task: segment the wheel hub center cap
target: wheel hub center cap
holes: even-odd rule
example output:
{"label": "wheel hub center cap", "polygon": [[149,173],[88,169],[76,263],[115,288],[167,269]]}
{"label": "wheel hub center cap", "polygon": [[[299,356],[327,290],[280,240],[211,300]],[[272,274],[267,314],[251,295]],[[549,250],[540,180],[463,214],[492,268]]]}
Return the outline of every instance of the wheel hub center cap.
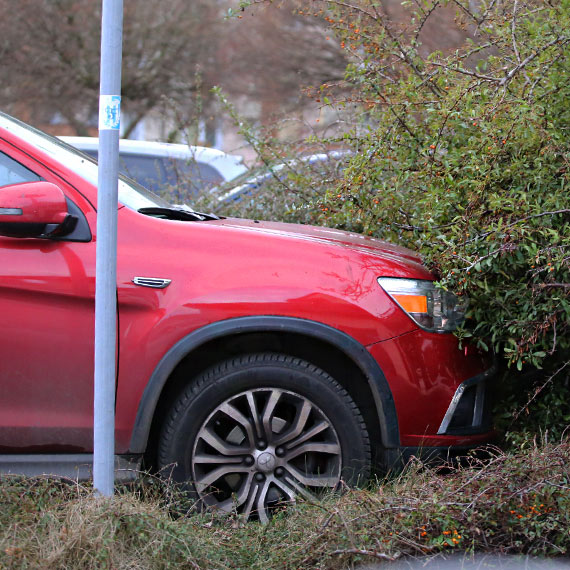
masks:
{"label": "wheel hub center cap", "polygon": [[259,470],[265,473],[270,473],[275,469],[276,463],[276,458],[273,453],[267,452],[263,452],[257,459],[257,466]]}

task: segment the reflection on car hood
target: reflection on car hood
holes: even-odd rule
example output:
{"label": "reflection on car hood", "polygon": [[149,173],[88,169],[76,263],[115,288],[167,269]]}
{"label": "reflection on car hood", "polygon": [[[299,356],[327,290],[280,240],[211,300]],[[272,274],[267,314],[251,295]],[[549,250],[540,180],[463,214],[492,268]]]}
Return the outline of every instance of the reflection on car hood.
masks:
{"label": "reflection on car hood", "polygon": [[359,250],[364,253],[397,259],[404,259],[416,264],[422,264],[422,260],[418,254],[408,249],[385,241],[355,233],[324,227],[276,222],[270,222],[230,218],[207,223],[219,225],[230,228],[241,229],[280,236],[334,244]]}

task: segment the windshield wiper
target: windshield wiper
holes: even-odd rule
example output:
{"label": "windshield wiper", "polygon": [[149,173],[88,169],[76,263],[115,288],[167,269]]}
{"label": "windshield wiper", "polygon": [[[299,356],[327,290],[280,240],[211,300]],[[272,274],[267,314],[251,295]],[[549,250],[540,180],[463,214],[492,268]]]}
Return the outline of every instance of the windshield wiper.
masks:
{"label": "windshield wiper", "polygon": [[187,209],[178,208],[156,207],[145,207],[138,209],[138,212],[147,215],[155,217],[173,220],[188,221],[197,221],[216,220],[221,218],[213,214],[208,214],[199,212],[191,211]]}

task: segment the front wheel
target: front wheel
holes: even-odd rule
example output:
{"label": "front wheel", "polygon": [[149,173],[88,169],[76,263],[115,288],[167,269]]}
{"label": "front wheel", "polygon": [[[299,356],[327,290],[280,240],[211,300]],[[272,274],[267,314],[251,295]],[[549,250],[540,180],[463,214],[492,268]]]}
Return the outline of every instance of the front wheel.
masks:
{"label": "front wheel", "polygon": [[368,435],[360,412],[346,391],[326,372],[303,360],[278,354],[264,353],[229,360],[208,370],[191,383],[174,404],[164,424],[159,445],[160,467],[172,466],[172,476],[175,481],[183,482],[204,506],[217,508],[227,512],[235,510],[246,518],[257,518],[265,523],[273,511],[284,503],[295,502],[297,496],[313,499],[319,491],[336,488],[342,479],[348,484],[363,483],[370,474],[370,447]]}

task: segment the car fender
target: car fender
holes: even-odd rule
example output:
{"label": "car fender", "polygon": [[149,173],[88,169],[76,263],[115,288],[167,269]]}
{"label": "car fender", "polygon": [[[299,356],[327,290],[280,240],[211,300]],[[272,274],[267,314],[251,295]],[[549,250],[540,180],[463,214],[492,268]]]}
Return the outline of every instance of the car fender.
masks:
{"label": "car fender", "polygon": [[388,449],[399,446],[400,440],[396,410],[391,390],[384,374],[380,367],[365,347],[345,333],[322,323],[291,317],[269,316],[251,316],[234,318],[206,325],[188,334],[171,347],[156,366],[143,392],[138,408],[129,447],[131,453],[145,453],[153,418],[160,396],[170,376],[176,367],[183,359],[201,346],[210,341],[238,333],[281,332],[297,333],[323,341],[341,351],[357,365],[365,377],[372,392],[380,423],[383,446]]}

